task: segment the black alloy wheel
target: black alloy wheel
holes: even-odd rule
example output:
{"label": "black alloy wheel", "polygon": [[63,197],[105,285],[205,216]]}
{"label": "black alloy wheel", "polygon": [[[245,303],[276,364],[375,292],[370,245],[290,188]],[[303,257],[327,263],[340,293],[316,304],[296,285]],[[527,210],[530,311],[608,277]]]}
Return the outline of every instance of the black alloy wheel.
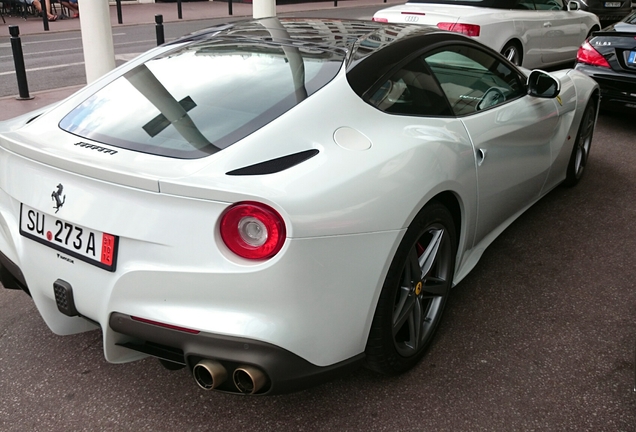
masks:
{"label": "black alloy wheel", "polygon": [[366,364],[370,369],[389,375],[401,373],[411,368],[422,358],[431,342],[440,321],[452,284],[457,246],[454,221],[449,211],[439,203],[431,201],[419,214],[406,232],[389,269],[378,303],[372,324],[366,349]]}

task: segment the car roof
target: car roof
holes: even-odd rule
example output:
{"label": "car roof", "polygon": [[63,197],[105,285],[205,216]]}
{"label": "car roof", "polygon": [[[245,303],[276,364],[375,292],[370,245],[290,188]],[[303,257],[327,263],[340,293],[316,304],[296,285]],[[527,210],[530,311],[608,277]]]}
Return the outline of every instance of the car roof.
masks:
{"label": "car roof", "polygon": [[347,77],[353,90],[360,95],[378,78],[378,74],[405,58],[409,54],[425,48],[429,45],[444,41],[463,41],[463,43],[476,43],[470,38],[458,33],[441,30],[435,26],[416,24],[394,23],[341,19],[311,18],[287,18],[272,17],[255,20],[238,21],[208,28],[175,41],[174,43],[186,42],[201,43],[226,43],[230,46],[241,44],[272,44],[280,46],[292,46],[319,56],[323,53],[337,52],[344,56],[347,72]]}
{"label": "car roof", "polygon": [[325,51],[337,50],[346,53],[347,58],[353,56],[359,60],[396,42],[410,37],[441,32],[437,28],[418,25],[381,23],[370,21],[337,19],[307,18],[283,18],[273,17],[255,20],[239,21],[209,28],[174,41],[178,43],[190,40],[203,40],[220,39],[230,42],[261,42],[300,47],[307,49],[315,49]]}

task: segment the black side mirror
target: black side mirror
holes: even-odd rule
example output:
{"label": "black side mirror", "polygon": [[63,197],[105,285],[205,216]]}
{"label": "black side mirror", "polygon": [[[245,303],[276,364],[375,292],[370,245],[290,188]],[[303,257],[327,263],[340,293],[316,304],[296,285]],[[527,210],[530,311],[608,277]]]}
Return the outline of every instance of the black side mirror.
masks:
{"label": "black side mirror", "polygon": [[560,89],[560,82],[556,79],[546,72],[539,70],[533,70],[530,75],[527,82],[528,93],[530,96],[542,98],[554,98],[559,95]]}

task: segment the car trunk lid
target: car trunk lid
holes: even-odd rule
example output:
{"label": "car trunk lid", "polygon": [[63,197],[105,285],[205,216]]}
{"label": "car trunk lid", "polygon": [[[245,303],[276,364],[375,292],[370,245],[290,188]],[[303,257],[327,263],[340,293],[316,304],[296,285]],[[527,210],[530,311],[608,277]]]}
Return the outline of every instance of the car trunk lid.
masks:
{"label": "car trunk lid", "polygon": [[421,24],[428,25],[436,25],[441,22],[456,23],[460,21],[466,21],[474,17],[485,14],[492,13],[494,9],[486,8],[479,8],[460,5],[446,5],[424,4],[408,3],[404,5],[394,7],[388,10],[382,11],[374,16],[375,20],[377,17],[388,18],[389,22]]}
{"label": "car trunk lid", "polygon": [[0,147],[29,159],[45,165],[107,182],[159,193],[159,179],[183,177],[193,173],[210,163],[210,159],[183,160],[146,154],[119,148],[95,141],[84,139],[60,130],[52,120],[53,116],[42,116],[20,129],[0,134]]}

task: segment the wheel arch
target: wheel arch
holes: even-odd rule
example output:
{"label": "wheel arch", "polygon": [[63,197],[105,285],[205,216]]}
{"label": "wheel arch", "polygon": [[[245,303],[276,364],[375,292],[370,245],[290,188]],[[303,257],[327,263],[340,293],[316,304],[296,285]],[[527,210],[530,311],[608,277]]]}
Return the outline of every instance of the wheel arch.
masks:
{"label": "wheel arch", "polygon": [[592,92],[590,96],[590,100],[594,100],[597,104],[600,102],[600,88],[595,88]]}
{"label": "wheel arch", "polygon": [[586,40],[590,38],[591,37],[593,32],[596,32],[601,30],[601,28],[597,25],[593,25],[591,29],[589,31],[586,37]]}
{"label": "wheel arch", "polygon": [[597,121],[598,117],[601,107],[600,108],[601,94],[600,89],[601,88],[597,87],[591,91],[588,103],[594,103],[596,106],[596,119]]}
{"label": "wheel arch", "polygon": [[460,203],[458,198],[453,192],[449,191],[444,191],[434,196],[430,201],[438,201],[448,209],[452,216],[455,228],[457,241],[458,243],[461,236],[462,230],[462,212]]}
{"label": "wheel arch", "polygon": [[[456,246],[458,252],[462,249],[467,241],[465,238],[471,235],[471,229],[466,222],[466,219],[471,217],[472,210],[471,203],[463,200],[462,194],[457,191],[447,187],[447,188],[440,189],[427,196],[421,201],[413,206],[411,213],[404,222],[403,233],[397,237],[390,252],[386,258],[385,266],[382,272],[371,301],[365,326],[364,337],[364,344],[368,341],[369,333],[380,295],[391,264],[408,228],[412,225],[424,208],[432,202],[437,202],[443,206],[448,210],[452,217],[456,235]],[[455,266],[459,265],[461,256],[457,253]]]}
{"label": "wheel arch", "polygon": [[[424,234],[420,232],[414,236],[418,229],[422,229],[422,220],[426,220],[435,214],[435,221],[445,213],[440,213],[440,208],[446,209],[452,220],[452,225],[455,229],[454,245],[449,247],[451,252],[454,248],[455,255],[458,247],[462,223],[462,205],[459,196],[451,190],[445,190],[430,197],[420,206],[414,208],[414,215],[409,221],[408,226],[399,240],[397,249],[391,257],[379,290],[374,300],[367,327],[365,351],[366,357],[366,367],[381,373],[392,375],[406,371],[417,364],[426,351],[435,333],[435,328],[439,323],[444,303],[441,303],[438,314],[434,319],[435,324],[430,328],[423,350],[411,359],[407,358],[402,362],[391,361],[392,354],[385,351],[386,344],[381,343],[387,333],[383,332],[382,328],[386,322],[387,317],[391,317],[391,313],[387,311],[387,297],[390,301],[394,292],[391,288],[397,274],[402,272],[404,267],[405,251],[402,245],[408,245],[408,249],[416,247],[410,243]],[[448,270],[448,279],[437,279],[446,280],[449,285],[448,289],[452,288],[456,262]],[[389,307],[394,304],[394,300],[389,302]],[[423,280],[417,286],[422,287]],[[411,231],[414,226],[416,231]],[[456,255],[452,259],[457,259]]]}

